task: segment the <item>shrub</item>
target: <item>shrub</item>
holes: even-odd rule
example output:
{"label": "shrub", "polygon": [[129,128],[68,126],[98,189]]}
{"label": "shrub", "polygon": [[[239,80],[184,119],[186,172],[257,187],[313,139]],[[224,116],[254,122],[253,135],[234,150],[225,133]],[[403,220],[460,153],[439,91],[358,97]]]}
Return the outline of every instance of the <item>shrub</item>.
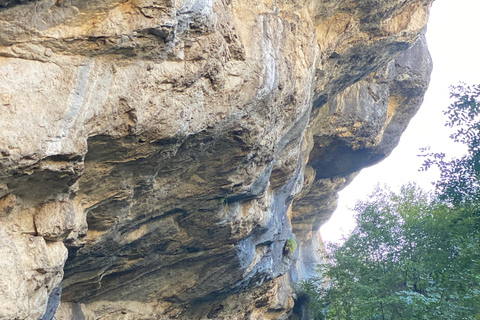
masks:
{"label": "shrub", "polygon": [[297,245],[294,239],[293,238],[289,238],[285,243],[284,250],[286,254],[291,254],[296,251]]}

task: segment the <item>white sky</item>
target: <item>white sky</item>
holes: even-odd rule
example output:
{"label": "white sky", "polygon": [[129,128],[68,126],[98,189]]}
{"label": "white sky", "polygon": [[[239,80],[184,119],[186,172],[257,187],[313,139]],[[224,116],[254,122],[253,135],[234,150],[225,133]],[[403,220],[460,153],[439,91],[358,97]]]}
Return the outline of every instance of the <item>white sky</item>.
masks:
{"label": "white sky", "polygon": [[387,159],[372,167],[364,169],[354,180],[351,184],[340,193],[338,208],[328,223],[321,227],[320,231],[324,241],[338,241],[354,227],[353,220],[353,212],[348,208],[353,208],[357,200],[366,198],[372,191],[377,183],[390,185],[394,190],[403,184],[412,181],[426,188],[431,188],[431,182],[436,180],[438,173],[434,170],[423,172],[417,171],[423,162],[422,158],[417,157],[420,148],[430,146],[432,151],[454,153],[455,146],[449,141],[449,130],[443,126],[446,119],[442,112],[449,104],[449,85],[454,85],[461,81],[471,84],[480,84],[480,42],[478,36],[480,29],[480,0],[436,0],[431,8],[427,34],[427,39],[434,66],[430,84],[422,106],[403,135],[398,146]]}

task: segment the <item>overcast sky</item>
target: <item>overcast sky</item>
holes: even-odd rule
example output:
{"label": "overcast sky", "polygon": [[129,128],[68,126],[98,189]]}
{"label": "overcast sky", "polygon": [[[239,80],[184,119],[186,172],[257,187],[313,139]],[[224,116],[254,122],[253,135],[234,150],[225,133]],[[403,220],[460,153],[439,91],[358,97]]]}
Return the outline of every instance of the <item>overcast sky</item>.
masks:
{"label": "overcast sky", "polygon": [[436,0],[431,8],[427,34],[427,39],[434,66],[430,84],[423,104],[420,110],[410,123],[398,146],[387,159],[372,167],[364,169],[354,180],[351,184],[340,193],[338,208],[328,223],[321,227],[321,234],[324,241],[337,241],[346,233],[354,227],[351,208],[353,208],[357,200],[364,199],[374,188],[377,183],[390,185],[394,191],[401,185],[410,181],[414,181],[426,188],[431,188],[431,182],[437,178],[438,174],[434,169],[426,173],[418,171],[423,161],[418,155],[421,147],[430,146],[432,151],[440,151],[448,153],[458,152],[453,144],[449,140],[449,130],[444,127],[445,119],[442,112],[449,104],[449,86],[457,84],[461,81],[471,84],[480,84],[480,42],[478,36],[480,29],[480,0]]}

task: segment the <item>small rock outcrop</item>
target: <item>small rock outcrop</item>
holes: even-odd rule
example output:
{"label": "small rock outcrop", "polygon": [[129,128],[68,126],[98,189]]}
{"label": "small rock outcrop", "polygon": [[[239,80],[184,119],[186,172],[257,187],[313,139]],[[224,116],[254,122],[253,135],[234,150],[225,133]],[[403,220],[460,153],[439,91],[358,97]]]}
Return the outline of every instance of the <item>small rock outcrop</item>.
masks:
{"label": "small rock outcrop", "polygon": [[336,194],[363,168],[377,163],[390,153],[420,105],[429,82],[431,62],[423,34],[432,0],[259,0],[0,0],[0,315],[0,319],[295,319],[293,283],[312,274],[315,264],[323,262],[322,245],[317,230],[330,216],[336,205]]}

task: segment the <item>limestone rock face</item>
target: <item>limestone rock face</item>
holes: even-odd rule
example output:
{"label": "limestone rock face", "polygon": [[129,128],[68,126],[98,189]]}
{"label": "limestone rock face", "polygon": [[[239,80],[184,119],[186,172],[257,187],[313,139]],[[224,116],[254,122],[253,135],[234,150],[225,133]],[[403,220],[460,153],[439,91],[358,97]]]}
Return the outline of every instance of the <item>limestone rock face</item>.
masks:
{"label": "limestone rock face", "polygon": [[[334,210],[337,191],[344,187],[361,168],[376,163],[389,154],[420,105],[428,85],[431,63],[423,35],[431,0],[274,0],[86,0],[0,0],[0,297],[0,319],[53,319],[84,319],[287,319],[292,313],[295,295],[291,283],[310,275],[315,264],[323,261],[318,229]],[[284,245],[293,238],[298,248],[291,253]]]}

